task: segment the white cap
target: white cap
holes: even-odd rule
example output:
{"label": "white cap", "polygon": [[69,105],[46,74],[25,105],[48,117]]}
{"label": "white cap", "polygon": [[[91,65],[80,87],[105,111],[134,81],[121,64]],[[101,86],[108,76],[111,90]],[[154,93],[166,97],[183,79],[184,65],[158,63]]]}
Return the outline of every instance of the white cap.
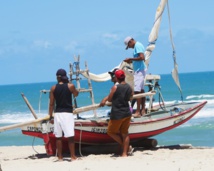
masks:
{"label": "white cap", "polygon": [[131,39],[134,39],[130,36],[129,36],[125,38],[124,42],[126,46],[126,49],[128,49],[128,44]]}

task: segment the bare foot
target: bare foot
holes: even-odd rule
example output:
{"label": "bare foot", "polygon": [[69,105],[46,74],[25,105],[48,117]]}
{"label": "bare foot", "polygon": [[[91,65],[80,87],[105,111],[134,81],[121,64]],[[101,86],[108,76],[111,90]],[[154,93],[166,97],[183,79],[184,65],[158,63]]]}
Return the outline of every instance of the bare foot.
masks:
{"label": "bare foot", "polygon": [[59,158],[61,159],[58,158],[58,159],[53,162],[63,162],[63,159]]}
{"label": "bare foot", "polygon": [[81,160],[82,159],[77,157],[73,157],[72,156],[71,161]]}
{"label": "bare foot", "polygon": [[141,112],[141,116],[144,116],[146,113],[145,112]]}
{"label": "bare foot", "polygon": [[121,157],[129,157],[125,154],[123,155],[122,153]]}
{"label": "bare foot", "polygon": [[146,114],[145,110],[142,110],[141,113],[142,117],[143,116]]}
{"label": "bare foot", "polygon": [[135,118],[140,118],[141,116],[141,114],[140,113],[136,113],[131,115]]}

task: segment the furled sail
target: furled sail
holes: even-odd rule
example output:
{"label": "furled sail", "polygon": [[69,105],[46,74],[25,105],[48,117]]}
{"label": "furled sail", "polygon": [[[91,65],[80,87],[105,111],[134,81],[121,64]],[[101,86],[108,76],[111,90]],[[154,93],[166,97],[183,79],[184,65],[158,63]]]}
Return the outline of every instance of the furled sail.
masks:
{"label": "furled sail", "polygon": [[149,63],[151,56],[152,51],[154,50],[156,41],[158,37],[158,33],[162,17],[162,15],[164,11],[166,4],[167,4],[168,17],[169,21],[170,31],[170,38],[172,46],[173,51],[173,55],[174,67],[172,71],[172,76],[175,82],[179,89],[181,95],[181,99],[183,102],[183,97],[181,88],[178,73],[178,66],[176,62],[176,56],[174,42],[173,44],[172,32],[170,18],[170,14],[169,9],[168,0],[161,0],[161,1],[156,11],[155,19],[153,27],[149,36],[149,45],[147,46],[145,54],[147,68],[149,65]]}
{"label": "furled sail", "polygon": [[[121,62],[118,66],[115,67],[111,70],[109,71],[113,71],[116,68],[125,70],[124,71],[126,76],[126,80],[124,80],[132,86],[132,87],[134,86],[133,83],[134,85],[132,70],[132,64],[129,64],[125,62]],[[100,74],[94,74],[89,72],[88,74],[84,72],[82,73],[81,74],[86,78],[90,77],[91,80],[98,82],[102,82],[110,80],[111,78],[110,74],[108,74],[108,72]]]}
{"label": "furled sail", "polygon": [[[108,72],[103,73],[101,74],[97,74],[89,73],[89,77],[88,74],[84,72],[80,74],[84,75],[83,76],[87,78],[90,77],[91,80],[98,82],[103,82],[111,79],[110,74],[109,76]],[[118,66],[115,67],[111,70],[109,71],[112,71],[116,68],[120,69],[127,70],[130,68],[132,68],[132,65],[125,62],[121,62]]]}
{"label": "furled sail", "polygon": [[167,1],[168,17],[169,21],[170,33],[170,38],[173,51],[173,55],[174,67],[172,71],[172,76],[180,92],[181,96],[181,100],[183,101],[183,97],[182,90],[180,84],[178,73],[178,66],[176,60],[176,53],[174,44],[172,34],[171,24],[170,17],[169,5]]}
{"label": "furled sail", "polygon": [[148,39],[149,43],[146,49],[145,54],[146,63],[147,67],[148,67],[151,55],[153,50],[154,50],[156,41],[158,37],[159,28],[161,23],[162,15],[164,11],[167,1],[168,0],[161,0],[161,1],[156,11],[155,19],[152,30],[151,31]]}

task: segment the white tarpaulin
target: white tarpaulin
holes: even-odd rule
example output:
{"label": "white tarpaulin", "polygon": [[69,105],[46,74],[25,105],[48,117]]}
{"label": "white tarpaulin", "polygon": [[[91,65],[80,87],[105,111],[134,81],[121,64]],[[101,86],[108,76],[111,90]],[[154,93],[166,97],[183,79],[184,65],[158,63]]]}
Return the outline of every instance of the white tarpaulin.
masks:
{"label": "white tarpaulin", "polygon": [[[126,82],[130,84],[133,88],[133,79],[132,70],[129,68],[132,68],[132,64],[129,64],[125,62],[120,63],[118,66],[115,67],[111,70],[109,71],[113,71],[116,68],[124,70],[126,77]],[[84,75],[83,76],[87,78],[90,77],[91,80],[98,82],[102,82],[110,80],[111,78],[110,74],[108,72],[100,74],[96,75],[98,74],[94,74],[89,72],[88,74],[84,72],[80,74]]]}

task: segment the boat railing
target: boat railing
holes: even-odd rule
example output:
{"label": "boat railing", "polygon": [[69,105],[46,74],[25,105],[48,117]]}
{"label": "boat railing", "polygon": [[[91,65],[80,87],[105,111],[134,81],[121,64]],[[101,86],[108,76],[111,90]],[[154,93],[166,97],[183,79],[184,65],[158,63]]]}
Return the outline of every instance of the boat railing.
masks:
{"label": "boat railing", "polygon": [[[163,97],[160,88],[161,90],[159,83],[157,82],[161,79],[160,75],[154,75],[148,74],[147,76],[146,74],[145,80],[145,84],[143,85],[148,86],[150,92],[158,92],[159,96],[159,104],[160,106],[163,110],[167,110],[166,109],[164,102],[164,98]],[[148,114],[152,111],[153,107],[153,95],[151,96],[149,96],[149,108],[148,106],[147,112]]]}

